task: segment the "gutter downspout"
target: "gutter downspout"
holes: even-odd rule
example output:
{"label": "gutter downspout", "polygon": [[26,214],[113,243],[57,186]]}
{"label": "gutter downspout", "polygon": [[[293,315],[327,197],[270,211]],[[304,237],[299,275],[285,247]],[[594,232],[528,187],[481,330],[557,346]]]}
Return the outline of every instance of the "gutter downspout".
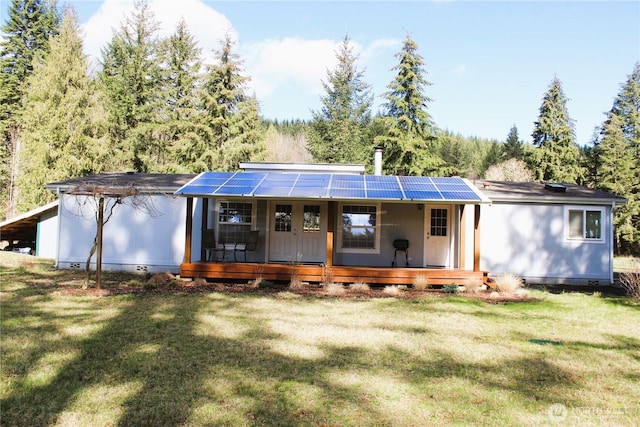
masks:
{"label": "gutter downspout", "polygon": [[611,205],[610,218],[609,224],[610,224],[610,263],[609,269],[610,271],[610,284],[613,285],[614,283],[614,231],[613,216],[613,212],[615,208],[615,201],[613,201]]}
{"label": "gutter downspout", "polygon": [[63,202],[62,198],[63,194],[58,186],[56,189],[56,194],[58,198],[58,202],[57,225],[57,232],[55,250],[55,268],[60,268],[59,263],[59,259],[60,239],[62,227],[62,214]]}

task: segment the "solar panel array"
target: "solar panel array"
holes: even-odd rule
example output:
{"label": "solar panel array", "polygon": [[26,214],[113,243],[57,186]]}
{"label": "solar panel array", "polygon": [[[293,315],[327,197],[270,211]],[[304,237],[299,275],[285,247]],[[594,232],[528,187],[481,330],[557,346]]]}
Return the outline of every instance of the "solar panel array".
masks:
{"label": "solar panel array", "polygon": [[209,197],[224,196],[271,198],[303,198],[390,200],[440,201],[458,201],[481,202],[482,198],[467,181],[457,177],[417,177],[360,175],[318,173],[241,172],[204,172],[178,190],[175,195]]}

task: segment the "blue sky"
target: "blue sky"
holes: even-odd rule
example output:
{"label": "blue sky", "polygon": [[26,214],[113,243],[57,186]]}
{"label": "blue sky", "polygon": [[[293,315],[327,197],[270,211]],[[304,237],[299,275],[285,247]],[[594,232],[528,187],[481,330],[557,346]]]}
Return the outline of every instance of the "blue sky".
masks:
{"label": "blue sky", "polygon": [[[594,128],[601,124],[615,97],[640,58],[640,1],[393,1],[328,2],[324,1],[250,1],[148,0],[162,26],[161,35],[167,35],[174,31],[177,20],[183,17],[208,58],[227,30],[237,39],[237,52],[244,61],[245,74],[252,78],[250,90],[257,95],[264,117],[281,119],[310,119],[312,111],[320,108],[321,82],[335,63],[335,53],[343,37],[348,34],[358,55],[358,66],[365,71],[364,80],[373,86],[375,112],[383,101],[380,96],[395,76],[392,70],[402,41],[407,33],[417,42],[431,86],[425,91],[432,100],[428,109],[438,127],[466,135],[504,140],[512,124],[517,126],[521,139],[529,143],[542,98],[555,75],[561,80],[567,97],[569,114],[575,120],[577,142],[582,145],[590,141]],[[86,52],[96,58],[134,0],[71,0],[84,25]],[[9,0],[1,0],[4,21]]]}

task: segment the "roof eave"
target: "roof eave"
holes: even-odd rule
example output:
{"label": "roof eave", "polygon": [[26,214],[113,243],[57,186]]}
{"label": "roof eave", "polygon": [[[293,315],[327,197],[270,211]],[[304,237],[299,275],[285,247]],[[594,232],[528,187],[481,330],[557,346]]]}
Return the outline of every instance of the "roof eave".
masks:
{"label": "roof eave", "polygon": [[488,196],[492,203],[520,203],[553,204],[578,205],[611,205],[615,203],[615,205],[622,205],[626,204],[626,199],[622,198],[597,198],[555,197],[551,198],[547,197],[496,197]]}

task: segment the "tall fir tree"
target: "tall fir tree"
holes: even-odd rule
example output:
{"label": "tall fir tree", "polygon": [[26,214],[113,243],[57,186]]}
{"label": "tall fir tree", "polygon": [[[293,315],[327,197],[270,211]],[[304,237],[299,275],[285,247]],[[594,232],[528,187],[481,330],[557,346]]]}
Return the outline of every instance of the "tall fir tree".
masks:
{"label": "tall fir tree", "polygon": [[510,129],[509,133],[506,139],[503,149],[504,157],[504,161],[512,158],[519,160],[524,160],[524,146],[523,142],[519,138],[518,129],[514,124]]}
{"label": "tall fir tree", "polygon": [[625,197],[628,201],[625,205],[618,207],[615,212],[614,222],[616,226],[616,234],[619,238],[619,251],[640,255],[640,167],[640,100],[640,64],[637,63],[615,99],[612,107],[603,126],[602,137],[598,148],[599,160],[599,176],[598,187]]}
{"label": "tall fir tree", "polygon": [[221,42],[221,48],[216,53],[217,64],[209,66],[203,83],[201,106],[204,132],[191,148],[189,160],[193,162],[193,171],[214,170],[226,171],[237,170],[240,162],[260,158],[264,151],[264,146],[260,131],[261,121],[259,117],[259,107],[256,99],[245,94],[246,85],[250,78],[243,75],[242,63],[238,55],[233,51],[234,43],[228,33]]}
{"label": "tall fir tree", "polygon": [[121,157],[118,161],[126,168],[130,168],[137,172],[152,172],[157,170],[162,163],[161,157],[165,147],[158,144],[168,144],[154,133],[158,121],[157,112],[162,98],[160,89],[162,85],[159,51],[159,42],[157,35],[159,25],[146,2],[137,0],[133,14],[126,18],[102,52],[102,69],[98,76],[104,91],[110,101],[109,106],[109,130],[111,142],[118,146]]}
{"label": "tall fir tree", "polygon": [[532,134],[534,146],[538,148],[536,152],[533,168],[538,180],[571,183],[579,183],[582,179],[582,172],[579,161],[579,149],[575,141],[574,123],[570,117],[567,108],[567,99],[563,91],[561,81],[555,76],[543,98],[539,112],[539,116],[534,126],[534,130]]}
{"label": "tall fir tree", "polygon": [[369,163],[372,156],[373,148],[370,134],[368,130],[371,123],[371,107],[373,100],[370,86],[364,80],[364,72],[356,67],[357,56],[353,52],[349,37],[345,36],[336,55],[338,62],[334,70],[327,70],[327,80],[322,82],[325,92],[321,98],[322,108],[318,111],[312,111],[313,117],[309,127],[308,137],[309,141],[309,149],[315,161],[325,163]]}
{"label": "tall fir tree", "polygon": [[600,144],[601,140],[600,135],[602,131],[602,127],[596,126],[592,134],[590,144],[580,148],[582,165],[584,173],[584,185],[593,188],[597,187],[599,178],[599,170]]}
{"label": "tall fir tree", "polygon": [[198,91],[200,84],[200,73],[202,66],[201,51],[183,19],[178,23],[175,33],[161,43],[162,69],[162,87],[163,101],[160,105],[159,122],[155,133],[158,138],[166,141],[165,145],[159,146],[167,157],[158,171],[163,172],[181,172],[190,170],[190,162],[186,161],[186,156],[191,146],[198,137]]}
{"label": "tall fir tree", "polygon": [[17,184],[21,123],[19,118],[22,110],[22,101],[25,90],[26,82],[33,71],[34,60],[45,54],[48,49],[48,39],[58,32],[60,17],[54,0],[12,0],[8,10],[8,19],[1,29],[3,36],[0,42],[0,120],[0,218],[15,215],[18,201]]}
{"label": "tall fir tree", "polygon": [[634,224],[634,218],[638,213],[637,201],[633,192],[635,186],[637,190],[637,171],[638,164],[634,159],[633,153],[624,133],[624,119],[620,116],[614,114],[604,125],[602,136],[597,148],[598,160],[598,176],[597,187],[602,190],[627,197],[627,204],[617,208],[614,217],[614,225],[617,251],[621,251],[625,241],[632,244],[640,239],[638,227],[638,223]]}
{"label": "tall fir tree", "polygon": [[391,69],[397,72],[395,79],[386,87],[390,90],[383,95],[386,101],[383,107],[383,114],[380,119],[384,128],[384,134],[376,137],[376,144],[381,145],[384,149],[383,167],[386,173],[397,175],[441,175],[445,163],[438,155],[433,146],[436,140],[437,130],[427,110],[428,103],[432,100],[424,93],[425,87],[432,84],[425,79],[424,59],[418,53],[418,46],[408,34],[403,43],[401,51],[395,55],[400,62]]}
{"label": "tall fir tree", "polygon": [[50,40],[50,50],[45,56],[41,64],[37,64],[28,82],[22,117],[23,127],[23,147],[20,158],[20,174],[18,182],[21,195],[19,207],[20,211],[27,211],[57,197],[43,187],[48,182],[82,176],[103,171],[111,157],[105,138],[106,112],[103,108],[103,101],[93,82],[87,75],[88,61],[83,52],[83,44],[79,34],[78,20],[74,10],[69,7],[65,11],[60,32]]}

